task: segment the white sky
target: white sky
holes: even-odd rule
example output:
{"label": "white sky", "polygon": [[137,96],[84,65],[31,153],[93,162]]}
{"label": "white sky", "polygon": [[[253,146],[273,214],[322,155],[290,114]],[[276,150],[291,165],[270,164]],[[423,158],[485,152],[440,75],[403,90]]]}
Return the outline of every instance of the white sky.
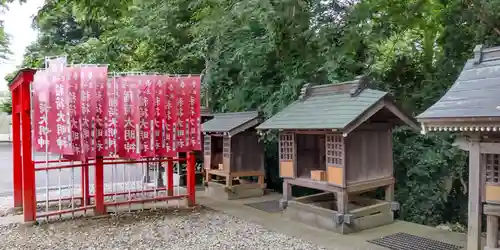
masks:
{"label": "white sky", "polygon": [[15,70],[22,62],[25,49],[31,42],[35,40],[37,35],[36,31],[31,28],[32,18],[39,8],[43,6],[45,0],[28,0],[27,3],[20,5],[17,1],[9,5],[9,9],[5,14],[0,14],[0,18],[5,21],[5,31],[11,36],[10,47],[12,54],[9,61],[5,62],[0,62],[0,90],[7,90],[7,84],[4,79],[5,76]]}

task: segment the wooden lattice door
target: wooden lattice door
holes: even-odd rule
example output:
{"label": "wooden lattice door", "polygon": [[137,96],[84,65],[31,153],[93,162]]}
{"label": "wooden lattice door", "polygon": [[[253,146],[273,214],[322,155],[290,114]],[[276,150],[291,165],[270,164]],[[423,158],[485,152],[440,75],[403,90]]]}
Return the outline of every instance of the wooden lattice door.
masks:
{"label": "wooden lattice door", "polygon": [[223,170],[226,172],[230,172],[231,154],[231,137],[227,136],[224,136],[223,141]]}
{"label": "wooden lattice door", "polygon": [[482,194],[483,199],[482,200],[489,203],[500,204],[500,154],[481,154],[481,165],[483,172],[484,170],[483,177],[483,182],[484,188]]}
{"label": "wooden lattice door", "polygon": [[211,136],[205,134],[203,143],[204,163],[204,168],[206,169],[210,169],[211,167],[211,151],[212,153],[211,146]]}
{"label": "wooden lattice door", "polygon": [[327,181],[332,184],[340,186],[344,186],[344,176],[345,172],[344,167],[345,163],[344,156],[344,140],[342,135],[338,134],[327,134],[325,142],[326,152],[327,176]]}
{"label": "wooden lattice door", "polygon": [[295,177],[294,165],[295,163],[295,134],[291,133],[281,133],[279,137],[279,146],[280,168],[280,177],[287,177],[291,178]]}

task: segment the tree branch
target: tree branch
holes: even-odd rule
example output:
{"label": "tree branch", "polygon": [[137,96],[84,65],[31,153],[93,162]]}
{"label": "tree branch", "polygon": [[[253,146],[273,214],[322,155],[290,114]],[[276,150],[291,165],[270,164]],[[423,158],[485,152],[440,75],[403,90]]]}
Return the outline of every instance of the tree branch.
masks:
{"label": "tree branch", "polygon": [[476,6],[473,2],[472,0],[466,0],[466,3],[473,8],[476,8],[478,12],[479,15],[478,16],[481,21],[482,22],[489,26],[494,30],[496,34],[500,36],[500,30],[497,26],[496,28],[495,25],[487,20],[487,14],[486,14],[481,6]]}

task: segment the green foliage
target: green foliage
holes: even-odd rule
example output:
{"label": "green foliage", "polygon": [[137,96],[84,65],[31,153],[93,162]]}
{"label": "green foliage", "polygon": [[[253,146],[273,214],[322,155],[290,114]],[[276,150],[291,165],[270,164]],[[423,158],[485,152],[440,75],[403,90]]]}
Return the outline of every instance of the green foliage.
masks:
{"label": "green foliage", "polygon": [[[239,111],[258,108],[269,117],[296,99],[304,83],[321,84],[346,80],[361,74],[370,74],[380,88],[390,92],[401,106],[415,116],[434,103],[453,83],[476,43],[496,45],[500,32],[498,27],[499,0],[480,1],[474,0],[363,0],[359,1],[307,0],[253,0],[241,1],[227,0],[111,1],[49,0],[33,20],[40,33],[38,40],[27,49],[23,66],[40,67],[44,56],[66,54],[73,63],[109,63],[112,70],[123,71],[141,70],[174,73],[203,73],[204,88],[212,111]],[[420,135],[404,129],[394,132],[394,154],[397,184],[396,195],[402,206],[401,219],[430,224],[463,222],[466,208],[467,163],[464,154],[451,146],[452,136],[447,134]],[[282,181],[278,178],[276,136],[271,133],[266,138],[267,185],[280,190]]]}
{"label": "green foliage", "polygon": [[10,97],[9,99],[5,101],[2,103],[0,103],[0,110],[6,113],[11,114],[12,112],[12,101]]}
{"label": "green foliage", "polygon": [[[436,225],[442,222],[447,213],[451,212],[449,207],[450,199],[460,199],[460,197],[453,197],[452,192],[452,188],[458,188],[458,192],[463,192],[467,188],[462,186],[456,187],[453,186],[454,182],[463,183],[467,175],[466,155],[450,144],[453,142],[454,137],[448,134],[432,134],[424,136],[420,135],[408,130],[401,129],[394,133],[394,154],[395,176],[397,180],[396,191],[396,198],[403,206],[401,207],[400,216],[408,220],[424,224]],[[454,211],[458,217],[468,210],[466,205],[458,211]]]}

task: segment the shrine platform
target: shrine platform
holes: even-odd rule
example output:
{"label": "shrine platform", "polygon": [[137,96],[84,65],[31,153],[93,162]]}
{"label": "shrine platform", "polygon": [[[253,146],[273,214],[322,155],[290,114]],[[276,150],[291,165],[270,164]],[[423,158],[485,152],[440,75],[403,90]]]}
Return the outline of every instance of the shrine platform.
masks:
{"label": "shrine platform", "polygon": [[197,202],[201,205],[222,212],[229,214],[244,220],[256,223],[268,229],[288,235],[293,237],[297,237],[331,249],[345,250],[349,249],[368,250],[385,250],[390,249],[367,242],[375,239],[399,233],[404,233],[458,246],[466,247],[466,235],[462,233],[452,232],[445,230],[436,228],[398,220],[391,224],[347,235],[343,235],[324,230],[286,219],[281,212],[276,211],[270,212],[266,212],[247,205],[267,201],[271,202],[279,199],[283,196],[278,193],[271,193],[262,197],[258,197],[238,200],[220,200],[202,196],[202,192],[197,192]]}

